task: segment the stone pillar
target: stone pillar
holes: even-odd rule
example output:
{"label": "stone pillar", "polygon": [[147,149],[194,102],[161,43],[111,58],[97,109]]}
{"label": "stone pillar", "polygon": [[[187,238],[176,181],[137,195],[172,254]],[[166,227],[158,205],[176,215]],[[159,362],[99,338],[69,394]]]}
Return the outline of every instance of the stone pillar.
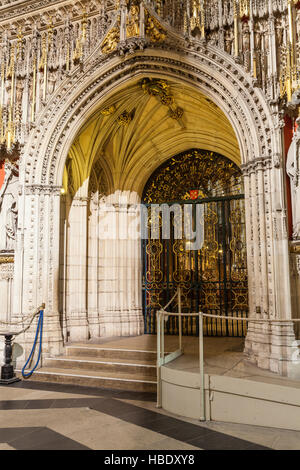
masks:
{"label": "stone pillar", "polygon": [[68,330],[69,340],[73,342],[76,341],[81,341],[89,339],[87,304],[87,220],[88,198],[77,195],[73,198],[68,217],[67,258],[67,281],[66,304]]}
{"label": "stone pillar", "polygon": [[142,313],[141,290],[141,247],[140,234],[135,230],[139,222],[139,215],[138,196],[134,193],[116,191],[118,192],[107,198],[104,204],[100,204],[99,211],[99,292],[98,296],[99,302],[100,336],[131,336],[143,334],[144,330],[144,325]]}
{"label": "stone pillar", "polygon": [[[12,321],[19,320],[35,311],[42,303],[46,304],[44,321],[43,344],[43,355],[57,355],[61,353],[63,344],[61,331],[60,316],[58,302],[59,272],[59,225],[60,203],[60,188],[40,185],[33,185],[24,187],[19,198],[19,213],[15,261],[13,309]],[[18,336],[16,341],[23,351],[19,359],[23,361],[24,357],[30,351],[35,333],[35,321],[31,328],[24,334]]]}
{"label": "stone pillar", "polygon": [[140,216],[138,201],[138,196],[134,193],[116,191],[116,193],[99,201],[97,197],[88,198],[77,195],[73,198],[67,213],[67,263],[65,288],[66,292],[66,320],[68,339],[72,341],[84,341],[90,338],[120,336],[132,336],[142,334],[144,330],[141,295],[141,243],[139,230]]}
{"label": "stone pillar", "polygon": [[99,201],[98,190],[95,194],[91,195],[89,202],[88,219],[88,253],[87,282],[87,296],[88,318],[89,334],[91,338],[96,338],[100,336],[99,314],[98,299],[98,285],[99,255],[99,244],[98,233]]}
{"label": "stone pillar", "polygon": [[[260,158],[243,167],[245,183],[246,210],[248,253],[249,292],[250,296],[249,309],[249,317],[261,321],[262,323],[248,323],[248,332],[245,343],[245,352],[248,360],[259,367],[284,375],[294,376],[292,360],[295,349],[295,342],[294,326],[292,322],[291,294],[288,238],[283,183],[283,171],[277,160],[270,158]],[[285,321],[276,323],[263,322],[266,319]]]}

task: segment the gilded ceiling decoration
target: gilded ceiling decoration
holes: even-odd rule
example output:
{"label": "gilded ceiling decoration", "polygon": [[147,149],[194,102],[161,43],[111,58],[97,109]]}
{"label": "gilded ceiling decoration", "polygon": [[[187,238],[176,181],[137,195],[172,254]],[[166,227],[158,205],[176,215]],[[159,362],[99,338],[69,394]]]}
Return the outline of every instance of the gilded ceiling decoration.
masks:
{"label": "gilded ceiling decoration", "polygon": [[132,120],[133,118],[133,113],[130,113],[126,111],[125,111],[117,118],[117,122],[121,125],[124,126],[128,126]]}
{"label": "gilded ceiling decoration", "polygon": [[166,80],[145,78],[141,82],[141,87],[143,91],[151,96],[154,96],[158,98],[162,104],[169,107],[169,115],[171,118],[179,121],[183,117],[184,109],[176,106],[175,100],[172,94],[169,83]]}
{"label": "gilded ceiling decoration", "polygon": [[106,107],[101,110],[101,114],[105,116],[108,116],[112,114],[116,111],[116,107],[115,105],[111,105],[111,106]]}

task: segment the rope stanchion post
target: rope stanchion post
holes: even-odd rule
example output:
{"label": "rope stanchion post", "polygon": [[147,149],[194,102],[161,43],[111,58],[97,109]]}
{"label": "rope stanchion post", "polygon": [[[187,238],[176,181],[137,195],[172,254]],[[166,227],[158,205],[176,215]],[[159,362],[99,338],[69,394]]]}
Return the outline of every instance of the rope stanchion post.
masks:
{"label": "rope stanchion post", "polygon": [[[1,373],[0,384],[10,384],[21,380],[16,376],[12,362],[13,338],[21,334],[26,332],[30,327],[35,317],[39,314],[39,317],[34,343],[29,357],[25,365],[22,370],[22,376],[26,378],[30,377],[36,369],[40,361],[42,348],[43,317],[44,315],[45,304],[42,304],[33,314],[29,315],[21,320],[16,322],[6,322],[0,321],[0,324],[7,325],[17,325],[24,324],[25,321],[29,321],[28,322],[27,326],[20,331],[16,332],[0,332],[0,336],[5,336],[5,346],[4,353],[5,357],[4,359],[5,363],[1,368]],[[34,367],[29,373],[25,373],[25,370],[29,362],[32,358],[34,353],[37,341],[39,335],[39,351],[38,358]]]}
{"label": "rope stanchion post", "polygon": [[[27,378],[31,377],[33,373],[36,369],[37,368],[41,358],[42,346],[43,323],[45,303],[43,304],[40,309],[39,314],[39,318],[37,326],[36,333],[32,349],[28,358],[22,370],[22,374],[23,378]],[[38,358],[35,365],[34,366],[29,372],[25,372],[27,366],[33,357],[37,343],[38,339],[39,336],[39,349]]]}
{"label": "rope stanchion post", "polygon": [[20,381],[20,379],[16,377],[13,366],[12,361],[12,343],[13,337],[17,334],[12,332],[7,332],[0,335],[5,337],[4,362],[4,364],[1,368],[1,374],[0,385],[8,385]]}

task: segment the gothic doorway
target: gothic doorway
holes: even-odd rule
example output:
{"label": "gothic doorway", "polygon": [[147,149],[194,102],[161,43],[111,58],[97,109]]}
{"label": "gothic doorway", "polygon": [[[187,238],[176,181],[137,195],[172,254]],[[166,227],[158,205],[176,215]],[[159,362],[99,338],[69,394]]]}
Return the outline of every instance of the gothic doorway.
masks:
{"label": "gothic doorway", "polygon": [[[142,242],[143,274],[142,290],[145,325],[145,333],[156,334],[156,311],[166,305],[180,286],[182,294],[182,311],[188,313],[203,311],[212,314],[246,318],[248,314],[248,293],[244,195],[242,173],[238,166],[227,158],[217,153],[201,150],[190,150],[172,158],[160,167],[149,179],[143,192],[143,202],[147,209],[147,236]],[[207,336],[227,336],[242,337],[246,335],[246,327],[243,323],[232,320],[205,319],[204,331]],[[183,334],[188,335],[198,335],[198,322],[196,318],[186,317],[183,322]],[[201,244],[192,244],[190,236],[187,240],[185,231],[186,217],[190,217],[190,226],[196,234],[198,229],[201,236]],[[166,330],[168,334],[178,334],[177,318],[172,317],[167,321]],[[165,208],[169,207],[170,225],[169,233],[165,233],[164,220]],[[155,224],[154,220],[155,210],[159,215]],[[169,308],[176,310],[175,304]]]}

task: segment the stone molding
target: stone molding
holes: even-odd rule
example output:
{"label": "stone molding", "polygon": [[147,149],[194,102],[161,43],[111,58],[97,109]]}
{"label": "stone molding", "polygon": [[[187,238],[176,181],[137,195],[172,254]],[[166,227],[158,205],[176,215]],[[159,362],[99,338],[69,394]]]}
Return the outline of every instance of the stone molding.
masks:
{"label": "stone molding", "polygon": [[26,185],[25,188],[25,195],[60,195],[61,193],[61,187],[57,186],[43,185],[38,185],[32,184],[34,185]]}

